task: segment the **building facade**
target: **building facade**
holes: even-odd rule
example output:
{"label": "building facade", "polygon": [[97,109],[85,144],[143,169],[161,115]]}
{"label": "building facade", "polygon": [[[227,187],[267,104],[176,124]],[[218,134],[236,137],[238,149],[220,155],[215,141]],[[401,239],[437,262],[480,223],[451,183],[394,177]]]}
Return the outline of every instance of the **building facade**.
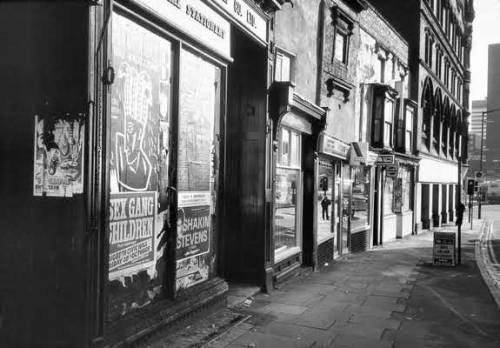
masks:
{"label": "building facade", "polygon": [[375,8],[367,3],[367,10],[362,12],[360,16],[361,45],[358,57],[359,66],[357,70],[358,100],[356,113],[359,117],[359,142],[368,142],[370,151],[375,155],[373,186],[372,208],[373,212],[372,233],[371,242],[376,245],[414,233],[414,203],[415,177],[418,160],[413,154],[414,150],[413,138],[414,132],[413,124],[416,111],[416,102],[409,99],[409,47],[406,41]]}
{"label": "building facade", "polygon": [[[1,113],[16,118],[0,117],[0,124],[11,133],[2,139],[1,150],[9,170],[2,172],[2,201],[2,244],[11,246],[1,257],[0,287],[1,345],[11,347],[55,346],[64,347],[102,347],[123,344],[207,306],[223,304],[229,281],[243,280],[257,284],[265,284],[267,196],[270,137],[268,130],[268,79],[274,58],[269,55],[269,21],[280,5],[273,1],[141,0],[49,3],[4,3],[0,4],[1,30],[6,33],[14,24],[25,28],[0,40],[12,49],[1,58],[1,76],[17,83],[4,91]],[[16,148],[17,160],[3,152]],[[23,205],[26,217],[15,213]]]}
{"label": "building facade", "polygon": [[[417,160],[413,155],[413,126],[416,103],[411,101],[408,94],[408,44],[373,6],[364,1],[294,1],[293,6],[286,4],[275,16],[273,23],[276,55],[273,88],[288,88],[288,97],[310,105],[309,109],[326,110],[318,134],[292,107],[281,107],[283,120],[278,125],[275,152],[275,178],[273,235],[275,239],[274,275],[277,280],[301,266],[320,267],[339,255],[365,250],[389,240],[413,233],[414,179]],[[309,150],[294,150],[294,136],[301,139],[303,146],[307,141],[304,134],[312,134],[314,146]],[[313,163],[309,164],[290,152],[296,151],[300,154],[313,153]],[[394,177],[386,177],[386,166],[399,164]],[[293,197],[294,187],[301,187],[299,199],[285,202],[285,197]],[[281,241],[283,235],[295,237],[290,245]],[[379,158],[386,154],[393,160],[389,163],[381,163]],[[309,193],[305,190],[308,183],[315,186]],[[381,145],[380,137],[389,139],[387,144]],[[386,111],[378,107],[379,102],[388,107]],[[299,163],[290,168],[293,158]],[[296,175],[291,175],[291,170],[297,170]],[[296,27],[305,29],[297,32]]]}
{"label": "building facade", "polygon": [[471,110],[469,128],[468,160],[469,168],[469,172],[473,173],[481,169],[480,163],[481,159],[481,146],[483,146],[483,168],[486,160],[488,151],[486,147],[488,115],[484,113],[484,120],[483,117],[483,112],[487,111],[487,100],[473,100],[471,103]]}
{"label": "building facade", "polygon": [[[487,99],[488,121],[486,129],[490,135],[498,134],[500,130],[500,123],[499,119],[500,115],[500,101],[497,99],[500,94],[500,44],[493,44],[488,46],[488,82]],[[496,179],[500,179],[500,140],[498,140],[496,136],[491,136],[486,138],[485,146],[487,150],[487,155],[484,164],[487,176]]]}
{"label": "building facade", "polygon": [[459,162],[465,165],[467,158],[470,70],[470,57],[472,26],[474,12],[473,1],[434,0],[418,0],[405,2],[374,0],[373,4],[388,17],[389,21],[396,27],[408,42],[410,47],[410,97],[419,102],[418,116],[416,120],[415,142],[417,154],[420,158],[416,189],[417,204],[416,209],[416,229],[427,229],[453,220],[455,203],[460,196],[459,187],[464,171],[459,176]]}
{"label": "building facade", "polygon": [[7,32],[13,27],[23,28],[0,38],[1,43],[10,50],[0,57],[0,77],[13,83],[2,87],[2,97],[0,124],[5,131],[0,148],[8,170],[2,171],[2,245],[10,246],[0,256],[0,332],[7,346],[109,347],[132,343],[151,332],[202,309],[223,304],[229,284],[238,282],[259,286],[266,292],[301,268],[319,269],[339,255],[361,251],[428,227],[432,218],[435,226],[452,219],[457,180],[454,174],[465,147],[468,97],[471,2],[423,2],[373,1],[374,7],[363,0],[104,0],[37,3],[9,2],[0,4],[0,31]]}

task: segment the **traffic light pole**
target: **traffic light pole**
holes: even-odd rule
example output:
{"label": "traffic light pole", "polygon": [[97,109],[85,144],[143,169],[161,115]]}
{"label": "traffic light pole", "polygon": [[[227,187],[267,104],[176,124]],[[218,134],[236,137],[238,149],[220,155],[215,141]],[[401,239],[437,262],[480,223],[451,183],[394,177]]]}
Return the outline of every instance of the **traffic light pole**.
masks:
{"label": "traffic light pole", "polygon": [[[483,166],[483,155],[484,135],[484,125],[485,115],[489,113],[494,112],[500,111],[500,108],[496,108],[498,109],[494,109],[483,111],[482,113],[481,132],[481,136],[480,157],[480,172],[482,176]],[[481,212],[482,208],[481,203],[482,198],[481,195],[481,191],[479,188],[478,193],[479,191],[478,210],[478,219],[481,219]]]}
{"label": "traffic light pole", "polygon": [[[458,176],[457,199],[457,203],[456,205],[458,210],[459,203],[460,205],[461,203],[461,197],[462,187],[461,183],[462,183],[461,177],[462,175],[461,156],[458,156]],[[458,243],[457,252],[457,264],[460,265],[461,263],[461,227],[462,223],[458,223],[460,224],[457,224],[458,229],[457,232],[457,245]],[[462,222],[463,220],[463,215],[462,217]]]}
{"label": "traffic light pole", "polygon": [[[483,156],[484,136],[484,121],[487,111],[482,112],[481,131],[481,136],[480,157],[480,172],[482,175],[483,167]],[[479,197],[478,202],[478,219],[481,219],[482,205],[482,200],[480,187],[479,185],[478,194],[479,192],[478,197]]]}

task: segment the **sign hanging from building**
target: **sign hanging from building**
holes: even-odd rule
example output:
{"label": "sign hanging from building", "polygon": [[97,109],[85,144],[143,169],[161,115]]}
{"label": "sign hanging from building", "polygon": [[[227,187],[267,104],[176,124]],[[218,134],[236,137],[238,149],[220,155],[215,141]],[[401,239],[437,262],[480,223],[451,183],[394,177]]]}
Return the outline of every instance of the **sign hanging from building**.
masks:
{"label": "sign hanging from building", "polygon": [[396,178],[398,175],[399,168],[399,164],[397,161],[396,163],[387,165],[386,169],[386,173],[387,177]]}
{"label": "sign hanging from building", "polygon": [[369,147],[367,142],[353,142],[350,149],[350,156],[349,160],[351,166],[359,166],[363,164],[365,164],[366,165],[368,161],[368,157]]}
{"label": "sign hanging from building", "polygon": [[393,164],[394,162],[394,158],[395,158],[394,154],[380,154],[378,155],[376,163],[379,164]]}
{"label": "sign hanging from building", "polygon": [[433,265],[451,266],[455,266],[455,232],[434,232],[433,255]]}

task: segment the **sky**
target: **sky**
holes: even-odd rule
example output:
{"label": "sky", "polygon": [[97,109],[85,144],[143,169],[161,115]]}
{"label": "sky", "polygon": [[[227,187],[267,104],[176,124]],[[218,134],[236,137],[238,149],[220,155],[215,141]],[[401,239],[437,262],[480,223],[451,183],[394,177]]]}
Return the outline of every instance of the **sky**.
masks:
{"label": "sky", "polygon": [[473,36],[471,58],[471,71],[472,77],[470,93],[470,99],[475,100],[484,99],[487,94],[487,75],[488,53],[488,45],[492,43],[500,43],[500,0],[475,0],[474,4],[476,15],[473,25]]}

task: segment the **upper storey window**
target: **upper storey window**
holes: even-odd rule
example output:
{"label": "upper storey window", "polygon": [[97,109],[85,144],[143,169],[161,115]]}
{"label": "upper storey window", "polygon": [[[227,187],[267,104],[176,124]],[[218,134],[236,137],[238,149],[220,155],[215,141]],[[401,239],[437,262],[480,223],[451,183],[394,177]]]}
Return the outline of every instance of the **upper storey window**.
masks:
{"label": "upper storey window", "polygon": [[286,52],[279,48],[276,49],[275,64],[275,72],[274,77],[275,81],[285,82],[292,81],[292,77],[293,55],[287,52]]}
{"label": "upper storey window", "polygon": [[334,46],[334,59],[343,63],[343,64],[347,64],[347,50],[348,36],[342,32],[340,31],[336,31],[335,35]]}
{"label": "upper storey window", "polygon": [[437,18],[440,23],[442,23],[443,17],[443,11],[442,0],[435,0],[435,5],[434,10]]}
{"label": "upper storey window", "polygon": [[394,145],[393,140],[393,127],[395,116],[395,99],[397,96],[397,92],[388,86],[378,85],[374,87],[373,111],[372,120],[372,146],[379,148],[390,148]]}
{"label": "upper storey window", "polygon": [[349,51],[350,37],[352,34],[353,24],[353,20],[345,13],[336,6],[332,7],[332,14],[334,30],[333,34],[333,42],[332,63],[338,62],[344,65],[348,65],[349,55]]}
{"label": "upper storey window", "polygon": [[434,39],[431,34],[427,31],[425,35],[425,50],[424,54],[425,54],[424,58],[427,65],[431,67],[432,67],[433,57],[433,49]]}

